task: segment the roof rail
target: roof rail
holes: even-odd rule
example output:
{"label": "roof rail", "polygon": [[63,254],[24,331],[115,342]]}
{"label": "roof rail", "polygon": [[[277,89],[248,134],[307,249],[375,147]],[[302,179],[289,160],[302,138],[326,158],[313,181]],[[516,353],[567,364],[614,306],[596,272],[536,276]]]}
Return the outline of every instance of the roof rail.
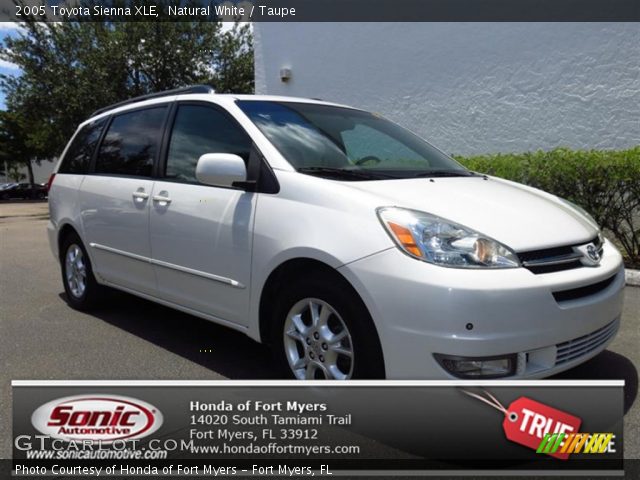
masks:
{"label": "roof rail", "polygon": [[89,116],[92,117],[113,109],[119,107],[145,100],[181,94],[195,94],[200,93],[204,94],[209,93],[215,93],[214,88],[208,85],[190,85],[192,86],[183,87],[165,91],[152,93],[136,97],[110,105],[97,110]]}

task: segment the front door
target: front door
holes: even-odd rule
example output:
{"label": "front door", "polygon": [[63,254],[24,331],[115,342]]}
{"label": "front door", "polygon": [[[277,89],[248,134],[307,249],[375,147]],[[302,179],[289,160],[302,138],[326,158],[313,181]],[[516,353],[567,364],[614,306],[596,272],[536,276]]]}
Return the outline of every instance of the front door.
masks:
{"label": "front door", "polygon": [[198,183],[194,175],[198,158],[205,153],[234,153],[248,161],[252,143],[250,138],[228,113],[214,105],[203,103],[178,103],[168,144],[166,159],[154,186],[150,210],[150,232],[152,255],[160,297],[194,310],[234,324],[246,325],[248,315],[253,221],[257,194],[236,189],[207,186]]}

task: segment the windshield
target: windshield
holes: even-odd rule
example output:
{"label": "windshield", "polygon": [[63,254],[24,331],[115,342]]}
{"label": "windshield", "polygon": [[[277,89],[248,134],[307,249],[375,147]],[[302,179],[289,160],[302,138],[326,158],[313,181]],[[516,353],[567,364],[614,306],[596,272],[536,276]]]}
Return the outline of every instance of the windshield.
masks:
{"label": "windshield", "polygon": [[453,159],[407,130],[377,115],[367,112],[348,108],[317,104],[249,100],[236,103],[274,145],[293,167],[303,173],[353,180],[366,180],[388,178],[409,178],[425,176],[466,176],[472,174]]}

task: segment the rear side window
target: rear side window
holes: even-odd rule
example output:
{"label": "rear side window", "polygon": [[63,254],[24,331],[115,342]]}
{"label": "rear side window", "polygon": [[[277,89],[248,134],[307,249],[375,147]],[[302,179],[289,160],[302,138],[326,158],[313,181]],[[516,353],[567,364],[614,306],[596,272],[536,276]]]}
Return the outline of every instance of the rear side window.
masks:
{"label": "rear side window", "polygon": [[58,173],[79,174],[87,173],[92,156],[98,142],[106,121],[105,117],[84,126],[75,137],[66,154],[59,168]]}
{"label": "rear side window", "polygon": [[207,153],[228,153],[240,155],[247,163],[252,145],[250,137],[225,113],[215,108],[202,105],[182,105],[178,108],[170,141],[165,174],[166,178],[187,182],[196,182],[195,172],[197,162],[200,156]]}
{"label": "rear side window", "polygon": [[151,176],[154,161],[158,149],[166,108],[162,106],[121,114],[114,117],[101,144],[96,162],[95,173],[138,176]]}

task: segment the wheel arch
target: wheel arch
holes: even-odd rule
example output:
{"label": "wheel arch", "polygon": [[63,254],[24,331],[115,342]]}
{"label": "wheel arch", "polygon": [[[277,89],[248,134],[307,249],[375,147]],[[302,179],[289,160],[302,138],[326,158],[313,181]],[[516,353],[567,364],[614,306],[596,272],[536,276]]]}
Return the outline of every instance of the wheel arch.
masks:
{"label": "wheel arch", "polygon": [[89,256],[89,260],[93,265],[93,257],[89,249],[89,245],[86,244],[80,233],[81,230],[73,222],[69,221],[64,221],[58,228],[58,236],[56,240],[56,244],[58,248],[58,259],[61,259],[64,254],[62,250],[62,241],[70,235],[77,235],[77,236],[83,244],[88,256]]}
{"label": "wheel arch", "polygon": [[[71,234],[75,234],[82,240],[79,230],[73,224],[69,222],[65,222],[59,227],[58,231],[57,240],[57,245],[58,257],[60,260],[63,254],[62,249],[62,244],[65,238]],[[85,249],[87,248],[85,244]]]}
{"label": "wheel arch", "polygon": [[[307,275],[323,273],[331,276],[349,288],[352,292],[360,300],[371,316],[371,313],[365,303],[361,296],[351,282],[335,268],[319,260],[307,257],[299,257],[286,260],[277,266],[270,274],[265,282],[260,294],[258,317],[260,341],[269,345],[271,339],[273,324],[273,313],[275,306],[275,302],[269,302],[269,299],[274,297],[280,287],[286,284],[288,279],[293,281],[301,275]],[[372,324],[376,337],[380,343],[380,334],[376,325],[372,317]]]}

